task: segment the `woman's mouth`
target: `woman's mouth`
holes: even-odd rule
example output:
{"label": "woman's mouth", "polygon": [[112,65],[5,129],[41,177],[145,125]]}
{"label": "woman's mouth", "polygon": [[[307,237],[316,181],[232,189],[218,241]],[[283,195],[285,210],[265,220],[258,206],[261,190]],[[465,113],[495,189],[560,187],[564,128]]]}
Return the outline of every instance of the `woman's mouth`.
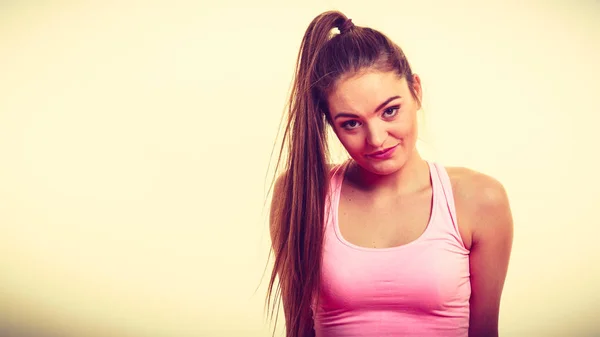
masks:
{"label": "woman's mouth", "polygon": [[387,159],[391,157],[395,151],[396,147],[397,149],[398,144],[394,146],[380,151],[375,152],[366,155],[367,157],[375,159]]}

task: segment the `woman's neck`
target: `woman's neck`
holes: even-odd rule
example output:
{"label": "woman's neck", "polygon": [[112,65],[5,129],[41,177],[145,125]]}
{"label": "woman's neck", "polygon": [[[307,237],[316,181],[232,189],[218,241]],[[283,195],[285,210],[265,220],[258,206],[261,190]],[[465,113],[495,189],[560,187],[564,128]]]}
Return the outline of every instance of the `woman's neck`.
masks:
{"label": "woman's neck", "polygon": [[395,172],[385,175],[379,175],[368,171],[361,167],[353,161],[351,161],[348,168],[347,177],[350,183],[355,187],[370,193],[381,195],[401,195],[410,194],[421,190],[430,185],[429,164],[415,152],[406,162],[402,167]]}

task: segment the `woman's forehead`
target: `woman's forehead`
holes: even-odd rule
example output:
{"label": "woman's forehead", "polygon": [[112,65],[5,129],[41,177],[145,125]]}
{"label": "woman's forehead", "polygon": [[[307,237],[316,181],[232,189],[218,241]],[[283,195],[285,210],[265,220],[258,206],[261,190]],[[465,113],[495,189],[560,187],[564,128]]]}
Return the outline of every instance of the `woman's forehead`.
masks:
{"label": "woman's forehead", "polygon": [[389,97],[398,96],[405,96],[408,90],[405,78],[401,78],[394,72],[375,72],[374,71],[361,73],[350,77],[340,79],[336,84],[334,89],[328,97],[328,104],[332,112],[337,111],[356,112],[373,110]]}

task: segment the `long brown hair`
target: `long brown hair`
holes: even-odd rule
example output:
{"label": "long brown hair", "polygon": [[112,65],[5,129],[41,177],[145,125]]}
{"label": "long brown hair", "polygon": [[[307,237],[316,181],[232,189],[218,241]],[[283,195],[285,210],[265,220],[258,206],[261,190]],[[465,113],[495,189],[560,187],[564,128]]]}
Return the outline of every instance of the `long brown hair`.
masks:
{"label": "long brown hair", "polygon": [[[266,301],[272,305],[271,318],[278,307],[278,299],[282,298],[286,328],[286,337],[301,337],[314,336],[312,312],[311,307],[318,298],[325,213],[325,204],[329,181],[329,156],[327,142],[327,125],[330,121],[328,116],[327,97],[337,82],[343,76],[356,74],[362,70],[371,69],[382,71],[394,71],[408,81],[409,87],[413,91],[413,75],[409,64],[402,50],[383,34],[371,28],[354,26],[340,11],[327,11],[314,18],[304,34],[297,60],[295,77],[287,107],[288,117],[276,170],[285,154],[284,172],[275,184],[271,214],[272,247],[275,258]],[[333,34],[335,28],[343,30],[342,34]],[[280,285],[274,292],[276,279]]]}

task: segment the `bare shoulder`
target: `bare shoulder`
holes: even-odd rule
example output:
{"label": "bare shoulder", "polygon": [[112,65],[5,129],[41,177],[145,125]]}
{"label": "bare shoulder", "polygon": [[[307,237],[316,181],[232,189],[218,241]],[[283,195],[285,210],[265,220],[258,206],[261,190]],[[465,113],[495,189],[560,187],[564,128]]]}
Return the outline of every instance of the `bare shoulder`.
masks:
{"label": "bare shoulder", "polygon": [[[276,236],[278,230],[277,226],[279,217],[283,206],[284,196],[286,192],[285,189],[285,185],[287,178],[288,172],[286,171],[278,175],[273,185],[273,190],[271,198],[270,217],[269,215],[270,231],[272,240],[274,240]],[[327,168],[329,172],[339,165],[337,164],[328,164]]]}
{"label": "bare shoulder", "polygon": [[502,230],[502,227],[512,227],[509,202],[507,193],[502,183],[492,176],[464,167],[446,167],[452,186],[456,206],[457,216],[464,232],[468,239],[470,245],[472,239],[476,239],[475,235],[482,232]]}
{"label": "bare shoulder", "polygon": [[[288,174],[287,170],[284,172],[280,173],[275,180],[273,188],[272,201],[274,202],[281,198],[279,198],[283,192],[284,186],[285,181]],[[328,172],[330,172],[340,164],[336,164],[330,163],[328,165],[327,163],[327,168]]]}
{"label": "bare shoulder", "polygon": [[446,169],[451,181],[455,198],[459,198],[479,206],[491,206],[506,202],[508,198],[504,187],[500,181],[489,175],[464,167],[447,167]]}

